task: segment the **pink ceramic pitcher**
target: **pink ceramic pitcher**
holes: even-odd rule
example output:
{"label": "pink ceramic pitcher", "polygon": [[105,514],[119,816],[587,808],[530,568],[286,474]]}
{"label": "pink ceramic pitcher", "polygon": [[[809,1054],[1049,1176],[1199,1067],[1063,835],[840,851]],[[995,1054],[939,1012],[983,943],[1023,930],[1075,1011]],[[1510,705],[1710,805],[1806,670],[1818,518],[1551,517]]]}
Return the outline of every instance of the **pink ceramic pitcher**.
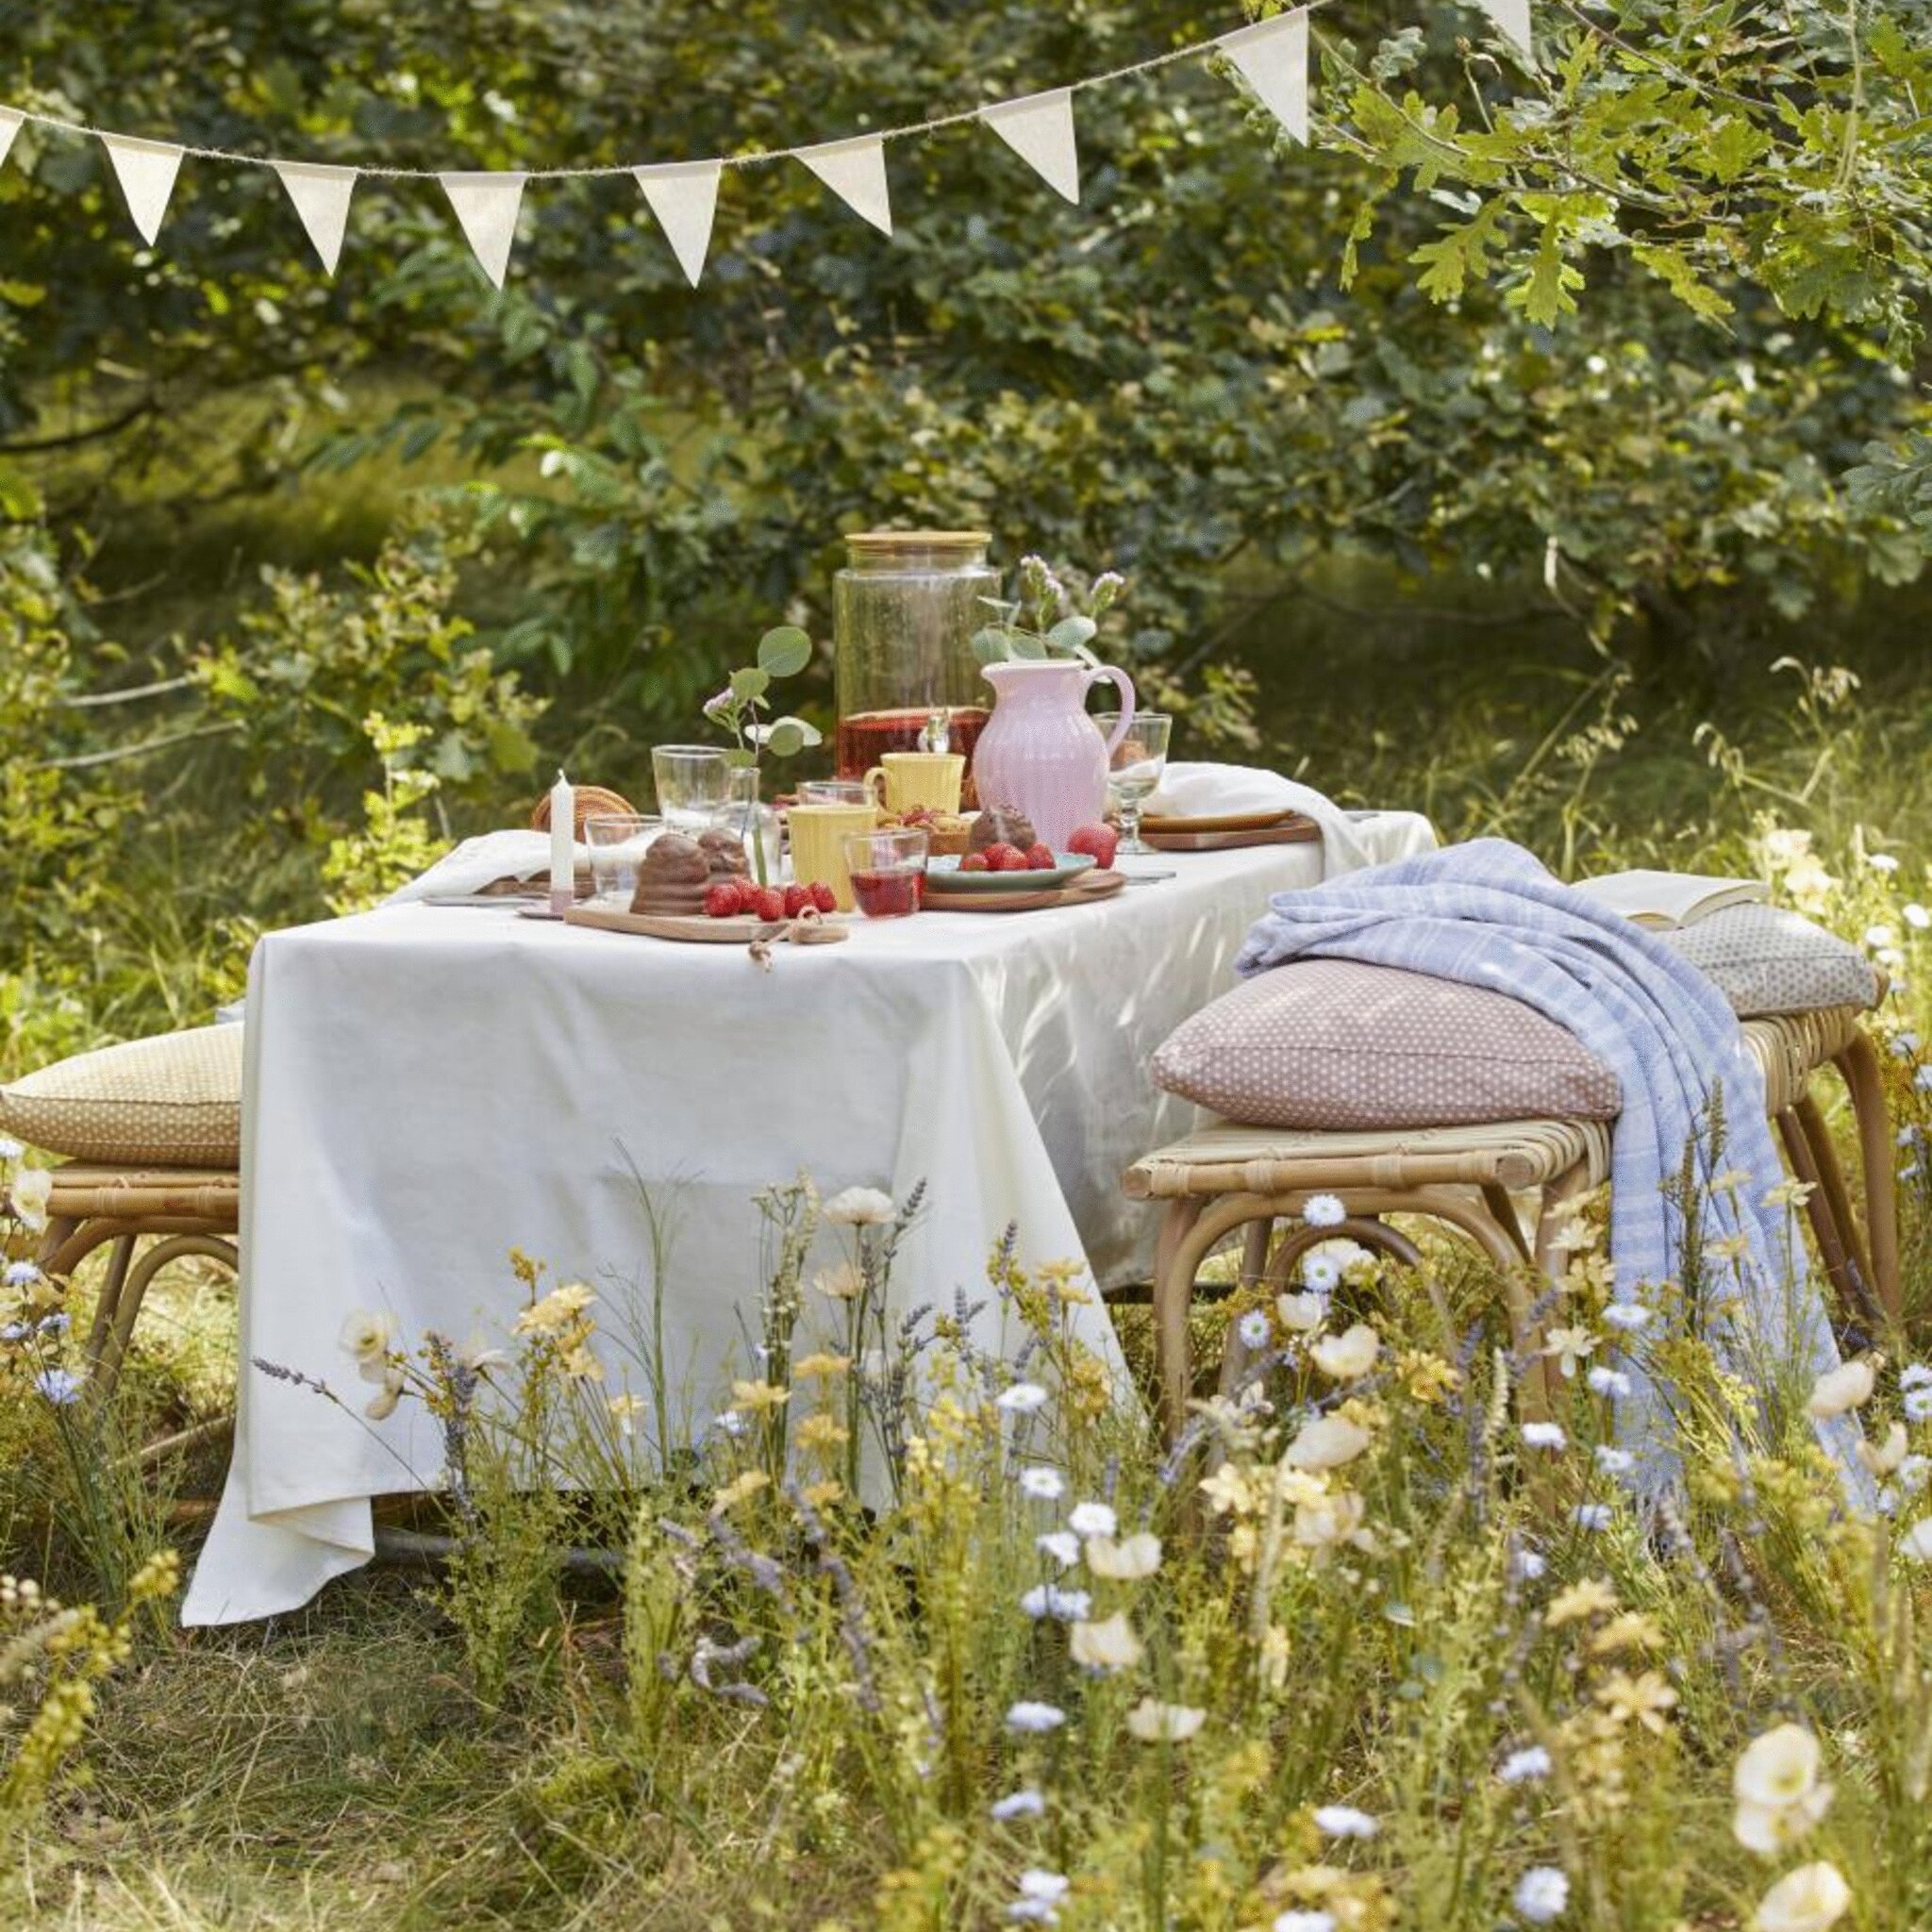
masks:
{"label": "pink ceramic pitcher", "polygon": [[[1103,818],[1111,753],[1132,724],[1136,703],[1132,682],[1121,669],[1065,659],[1007,661],[987,666],[982,675],[994,688],[997,703],[973,751],[973,773],[981,807],[1010,806],[1024,813],[1039,838],[1058,852],[1077,827]],[[1109,739],[1104,740],[1084,708],[1087,692],[1100,681],[1110,681],[1120,693],[1120,722]]]}

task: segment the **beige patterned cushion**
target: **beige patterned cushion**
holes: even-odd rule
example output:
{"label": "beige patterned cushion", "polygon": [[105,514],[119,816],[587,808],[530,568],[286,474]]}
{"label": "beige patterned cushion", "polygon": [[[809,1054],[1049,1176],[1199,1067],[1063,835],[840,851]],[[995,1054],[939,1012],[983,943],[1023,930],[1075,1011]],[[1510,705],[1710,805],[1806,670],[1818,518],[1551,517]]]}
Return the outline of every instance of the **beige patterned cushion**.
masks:
{"label": "beige patterned cushion", "polygon": [[1158,1084],[1232,1121],[1253,1125],[1336,1130],[1462,1124],[1541,1117],[1611,1119],[1621,1110],[1621,1089],[1616,1074],[1566,1031],[1524,1004],[1500,993],[1388,967],[1341,960],[1308,959],[1267,971],[1213,1002],[1179,1027],[1156,1053],[1153,1073]]}
{"label": "beige patterned cushion", "polygon": [[1871,1008],[1881,994],[1875,968],[1855,946],[1793,912],[1758,903],[1732,907],[1661,936],[1717,985],[1736,1013],[1744,1018],[1841,1007]]}
{"label": "beige patterned cushion", "polygon": [[239,1162],[243,1026],[226,1024],[138,1041],[83,1054],[37,1072],[0,1091],[0,1130],[42,1150],[87,1161],[232,1168]]}

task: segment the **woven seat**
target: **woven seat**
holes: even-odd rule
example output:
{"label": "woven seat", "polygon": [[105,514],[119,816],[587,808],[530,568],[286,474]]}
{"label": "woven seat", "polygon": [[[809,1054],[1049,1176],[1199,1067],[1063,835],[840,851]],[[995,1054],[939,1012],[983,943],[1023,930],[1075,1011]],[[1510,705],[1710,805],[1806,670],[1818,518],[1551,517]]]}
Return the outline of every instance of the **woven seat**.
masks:
{"label": "woven seat", "polygon": [[[1153,1286],[1156,1352],[1164,1424],[1171,1437],[1179,1430],[1192,1384],[1187,1324],[1197,1275],[1208,1255],[1232,1233],[1244,1229],[1242,1286],[1276,1290],[1288,1285],[1300,1256],[1320,1241],[1342,1235],[1413,1265],[1419,1251],[1386,1220],[1394,1213],[1425,1217],[1474,1241],[1501,1271],[1519,1357],[1532,1361],[1541,1345],[1536,1306],[1565,1259],[1553,1238],[1574,1199],[1608,1176],[1612,1123],[1546,1119],[1474,1125],[1339,1132],[1214,1124],[1141,1158],[1123,1176],[1128,1197],[1165,1202]],[[1824,1267],[1845,1301],[1866,1317],[1899,1316],[1901,1301],[1890,1136],[1876,1056],[1852,1008],[1750,1021],[1741,1030],[1764,1074],[1767,1111],[1778,1126],[1795,1173],[1814,1186],[1807,1208]],[[1844,1076],[1858,1122],[1870,1241],[1861,1237],[1827,1127],[1807,1083],[1829,1062]],[[1298,1219],[1312,1194],[1338,1195],[1347,1214],[1339,1225],[1312,1228]],[[1527,1237],[1511,1194],[1541,1194],[1536,1234]],[[1525,1409],[1544,1407],[1542,1378],[1532,1370],[1522,1383]],[[1239,1365],[1239,1344],[1230,1337],[1224,1384]],[[1277,1244],[1274,1224],[1291,1217],[1298,1224]]]}

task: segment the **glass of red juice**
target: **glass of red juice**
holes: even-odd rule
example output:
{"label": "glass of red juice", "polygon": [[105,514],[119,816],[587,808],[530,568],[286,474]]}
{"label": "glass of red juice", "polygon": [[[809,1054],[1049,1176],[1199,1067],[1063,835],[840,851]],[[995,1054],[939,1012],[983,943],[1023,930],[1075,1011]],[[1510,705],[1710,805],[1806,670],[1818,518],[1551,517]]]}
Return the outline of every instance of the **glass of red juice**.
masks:
{"label": "glass of red juice", "polygon": [[846,835],[843,845],[854,899],[861,912],[872,918],[904,917],[918,911],[923,905],[925,868],[928,853],[928,834],[919,828],[895,828]]}

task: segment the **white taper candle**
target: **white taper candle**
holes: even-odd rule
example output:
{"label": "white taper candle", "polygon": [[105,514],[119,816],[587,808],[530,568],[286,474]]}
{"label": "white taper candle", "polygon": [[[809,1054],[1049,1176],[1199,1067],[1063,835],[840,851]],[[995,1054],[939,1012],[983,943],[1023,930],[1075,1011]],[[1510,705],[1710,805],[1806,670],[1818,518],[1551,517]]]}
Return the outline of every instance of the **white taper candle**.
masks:
{"label": "white taper candle", "polygon": [[560,916],[575,901],[575,791],[561,769],[549,794],[550,826],[550,911]]}

